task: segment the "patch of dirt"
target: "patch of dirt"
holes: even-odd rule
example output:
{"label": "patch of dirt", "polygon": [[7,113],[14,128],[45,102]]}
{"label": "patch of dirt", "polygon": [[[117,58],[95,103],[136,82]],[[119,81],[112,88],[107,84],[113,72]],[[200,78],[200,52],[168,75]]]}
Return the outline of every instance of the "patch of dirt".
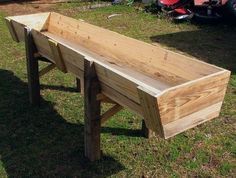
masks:
{"label": "patch of dirt", "polygon": [[[52,4],[50,3],[48,5],[46,0],[43,0],[39,2],[44,2],[42,3],[36,4],[38,3],[33,3],[25,1],[13,1],[5,3],[0,3],[0,10],[8,15],[17,15],[30,14],[34,13],[43,12],[53,11],[54,7],[55,9],[56,4]],[[48,0],[49,3],[51,1]]]}

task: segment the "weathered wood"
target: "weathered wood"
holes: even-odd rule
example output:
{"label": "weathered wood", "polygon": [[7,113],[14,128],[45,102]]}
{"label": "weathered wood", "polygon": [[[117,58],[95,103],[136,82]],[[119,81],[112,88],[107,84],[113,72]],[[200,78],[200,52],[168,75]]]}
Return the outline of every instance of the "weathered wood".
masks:
{"label": "weathered wood", "polygon": [[38,52],[37,51],[35,46],[34,43],[31,32],[29,28],[25,28],[25,47],[26,51],[27,69],[28,83],[29,95],[30,103],[33,105],[39,105],[40,103],[40,88],[39,77],[39,73],[38,60],[34,57],[34,53]]}
{"label": "weathered wood", "polygon": [[84,85],[85,89],[84,91],[85,121],[85,130],[84,134],[85,138],[85,155],[90,161],[94,161],[100,159],[101,155],[100,144],[100,139],[101,121],[100,117],[101,111],[100,105],[101,105],[100,101],[96,99],[97,93],[98,95],[101,91],[101,90],[93,62],[86,60],[85,59],[84,71],[85,75],[84,76]]}
{"label": "weathered wood", "polygon": [[52,63],[50,64],[44,68],[39,71],[39,77],[41,77],[49,72],[55,68],[56,66],[56,65]]}
{"label": "weathered wood", "polygon": [[115,105],[107,111],[101,116],[101,124],[103,124],[110,118],[118,112],[124,108],[118,104],[117,104]]}

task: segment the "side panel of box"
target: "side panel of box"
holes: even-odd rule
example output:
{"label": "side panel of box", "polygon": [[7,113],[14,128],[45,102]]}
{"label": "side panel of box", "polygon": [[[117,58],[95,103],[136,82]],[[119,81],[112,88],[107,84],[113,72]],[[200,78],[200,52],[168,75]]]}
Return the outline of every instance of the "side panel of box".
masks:
{"label": "side panel of box", "polygon": [[190,128],[201,123],[218,116],[220,111],[221,105],[224,99],[225,94],[230,75],[229,71],[224,70],[210,76],[194,81],[182,85],[168,90],[158,97],[158,104],[160,115],[161,121],[163,125],[165,137],[167,138]]}

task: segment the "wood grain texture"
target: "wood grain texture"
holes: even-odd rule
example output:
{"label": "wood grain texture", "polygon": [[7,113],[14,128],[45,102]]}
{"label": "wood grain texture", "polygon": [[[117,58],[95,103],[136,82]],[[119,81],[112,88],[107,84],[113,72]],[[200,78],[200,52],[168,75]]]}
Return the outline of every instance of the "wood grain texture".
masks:
{"label": "wood grain texture", "polygon": [[[24,27],[29,26],[39,54],[62,68],[62,65],[58,65],[58,59],[64,62],[64,69],[73,74],[81,80],[85,79],[85,63],[89,61],[92,62],[95,69],[98,82],[101,87],[101,93],[120,105],[128,108],[138,114],[144,116],[147,127],[167,138],[214,117],[219,113],[219,103],[223,101],[229,79],[230,72],[223,69],[171,51],[136,40],[102,28],[55,13],[44,14],[32,15],[15,17],[9,17],[12,23],[13,28],[19,41],[24,40]],[[52,51],[50,47],[50,41],[55,42],[53,47]]]}
{"label": "wood grain texture", "polygon": [[8,20],[11,20],[12,25],[15,30],[18,40],[18,41],[23,42],[24,40],[24,27],[26,27],[26,26],[30,29],[34,29],[39,31],[43,31],[47,29],[50,16],[50,15],[49,11],[48,13],[42,13],[26,15],[17,16],[7,17]]}
{"label": "wood grain texture", "polygon": [[[179,84],[184,82],[188,80],[192,80],[209,74],[220,70],[216,67],[179,54],[166,50],[162,48],[145,43],[119,34],[84,22],[69,18],[56,13],[51,14],[50,22],[48,27],[48,31],[52,33],[60,36],[71,41],[75,41],[85,47],[92,51],[108,58],[110,62],[117,63],[117,62],[137,68],[141,72],[143,72],[155,79],[163,80],[171,84]],[[189,66],[195,66],[192,70]]]}
{"label": "wood grain texture", "polygon": [[162,124],[160,118],[159,110],[158,109],[157,100],[155,94],[152,93],[144,88],[140,87],[138,87],[138,91],[140,99],[141,106],[143,111],[143,115],[145,122],[146,126],[150,129],[162,136],[164,135],[163,132]]}
{"label": "wood grain texture", "polygon": [[53,55],[53,59],[58,69],[65,73],[67,73],[67,71],[64,60],[62,56],[62,54],[57,42],[51,39],[48,40],[49,44],[50,48],[51,48],[51,52]]}
{"label": "wood grain texture", "polygon": [[124,95],[120,93],[114,89],[101,82],[100,83],[102,89],[102,93],[113,100],[114,101],[122,106],[127,108],[132,111],[142,116],[143,114],[142,107],[137,103],[128,98]]}
{"label": "wood grain texture", "polygon": [[181,85],[175,88],[172,88],[166,91],[158,97],[157,101],[158,101],[159,110],[161,118],[161,122],[165,125],[166,124],[174,121],[191,114],[221,101],[223,101],[230,75],[230,71],[222,71],[210,76],[191,82],[187,83],[181,86]]}
{"label": "wood grain texture", "polygon": [[176,120],[163,126],[164,130],[164,136],[166,139],[174,136],[184,131],[194,127],[207,121],[219,116],[220,110],[222,105],[222,101],[218,103],[214,104],[199,111],[193,113],[178,120]]}
{"label": "wood grain texture", "polygon": [[85,155],[90,161],[94,161],[100,159],[101,156],[100,143],[101,118],[100,116],[101,112],[100,101],[96,99],[97,94],[101,93],[101,89],[97,78],[95,69],[94,64],[92,61],[87,61],[86,59],[84,67],[84,88],[85,86],[84,93],[84,98],[85,106],[84,104],[85,113],[84,122],[85,126],[84,130],[85,150]]}

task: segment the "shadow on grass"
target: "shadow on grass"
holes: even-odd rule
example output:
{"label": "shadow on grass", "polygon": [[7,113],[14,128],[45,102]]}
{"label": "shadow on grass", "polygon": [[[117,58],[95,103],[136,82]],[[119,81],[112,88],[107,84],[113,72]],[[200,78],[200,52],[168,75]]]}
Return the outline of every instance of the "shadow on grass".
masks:
{"label": "shadow on grass", "polygon": [[42,99],[40,108],[31,107],[28,102],[27,85],[18,78],[10,71],[0,69],[0,158],[6,172],[9,177],[107,177],[124,169],[123,165],[122,165],[111,157],[105,155],[101,160],[94,163],[89,163],[87,159],[83,156],[84,150],[83,129],[84,129],[82,124],[72,124],[65,121],[57,112],[53,107],[53,103],[46,101]]}
{"label": "shadow on grass", "polygon": [[236,52],[235,48],[236,40],[236,27],[233,27],[225,25],[217,25],[215,26],[206,26],[198,27],[201,29],[194,31],[185,31],[174,33],[154,36],[150,37],[151,41],[160,43],[184,52],[206,62],[225,68],[229,70],[234,74],[236,74]]}
{"label": "shadow on grass", "polygon": [[72,87],[68,87],[57,85],[59,86],[51,85],[41,84],[40,87],[41,90],[43,90],[47,89],[60,91],[67,92],[77,92],[78,90],[76,88]]}

